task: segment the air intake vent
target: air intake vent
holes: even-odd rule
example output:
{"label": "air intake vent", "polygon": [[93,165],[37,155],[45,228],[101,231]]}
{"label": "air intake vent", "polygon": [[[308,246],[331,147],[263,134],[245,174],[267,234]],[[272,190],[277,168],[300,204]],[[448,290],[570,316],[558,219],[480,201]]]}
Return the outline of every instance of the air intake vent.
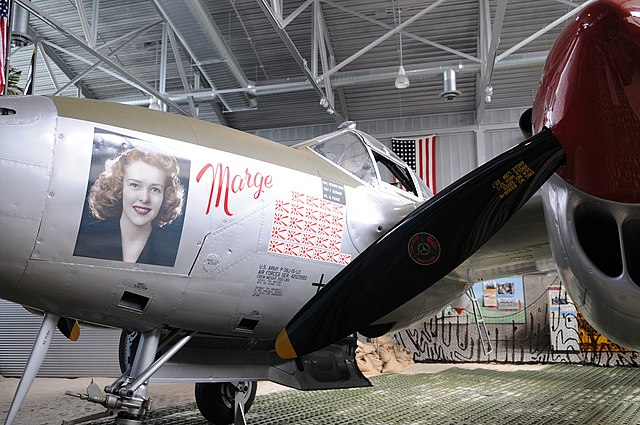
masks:
{"label": "air intake vent", "polygon": [[591,262],[606,275],[610,277],[617,277],[621,275],[623,270],[619,236],[617,225],[613,217],[590,206],[585,205],[581,205],[576,209],[575,216],[575,222],[578,239],[582,248]]}
{"label": "air intake vent", "polygon": [[640,286],[640,220],[635,219],[625,222],[622,227],[622,232],[624,244],[624,252],[626,263],[628,273],[631,279],[636,285]]}
{"label": "air intake vent", "polygon": [[235,331],[247,332],[251,332],[255,329],[258,324],[260,320],[253,319],[247,318],[242,318],[236,327]]}
{"label": "air intake vent", "polygon": [[124,291],[123,295],[118,303],[118,307],[125,309],[134,311],[138,312],[142,312],[146,308],[150,298],[146,296],[127,291]]}

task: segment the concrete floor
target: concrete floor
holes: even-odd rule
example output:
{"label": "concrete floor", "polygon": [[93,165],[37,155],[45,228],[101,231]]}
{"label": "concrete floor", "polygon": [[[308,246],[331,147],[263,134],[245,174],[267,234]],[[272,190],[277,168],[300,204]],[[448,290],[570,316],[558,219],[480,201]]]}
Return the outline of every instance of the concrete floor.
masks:
{"label": "concrete floor", "polygon": [[[306,392],[291,390],[269,383],[261,383],[258,388],[258,397],[247,417],[249,425],[272,424],[467,424],[640,424],[640,368],[605,368],[571,365],[541,366],[537,365],[437,364],[413,365],[400,375],[383,375],[372,377],[373,387],[364,389]],[[65,390],[83,392],[90,381],[86,379],[42,379],[37,379],[16,421],[16,425],[49,425],[101,411],[101,407],[63,395]],[[202,425],[207,424],[193,403],[193,384],[152,384],[150,389],[154,402],[154,410],[144,422],[149,425]],[[18,379],[0,377],[0,419],[5,416]],[[97,382],[101,387],[111,382],[110,378],[98,378]],[[113,422],[106,420],[94,422],[101,425]]]}

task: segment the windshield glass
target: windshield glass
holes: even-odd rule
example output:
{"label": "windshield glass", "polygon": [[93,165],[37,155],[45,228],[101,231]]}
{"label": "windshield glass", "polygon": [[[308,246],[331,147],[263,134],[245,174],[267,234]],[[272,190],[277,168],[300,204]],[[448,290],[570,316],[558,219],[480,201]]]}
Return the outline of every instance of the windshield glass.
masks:
{"label": "windshield glass", "polygon": [[311,147],[314,151],[343,168],[350,172],[367,183],[373,185],[376,180],[375,169],[369,152],[359,138],[350,132],[336,134],[336,136],[321,142]]}
{"label": "windshield glass", "polygon": [[386,156],[391,158],[397,162],[401,163],[403,162],[392,150],[372,136],[363,132],[363,137],[366,139],[367,143],[373,147],[378,150]]}
{"label": "windshield glass", "polygon": [[412,194],[417,197],[426,196],[429,192],[424,184],[408,166],[405,162],[400,159],[392,150],[373,137],[367,134],[362,134],[371,148],[380,174],[381,181],[405,192]]}

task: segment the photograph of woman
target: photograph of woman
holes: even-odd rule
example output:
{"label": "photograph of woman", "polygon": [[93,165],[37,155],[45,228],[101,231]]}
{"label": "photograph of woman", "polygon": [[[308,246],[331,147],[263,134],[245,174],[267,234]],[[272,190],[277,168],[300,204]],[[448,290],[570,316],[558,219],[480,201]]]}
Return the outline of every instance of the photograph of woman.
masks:
{"label": "photograph of woman", "polygon": [[90,186],[74,252],[75,256],[168,266],[174,266],[181,233],[182,219],[177,229],[170,226],[182,215],[186,195],[184,186],[179,178],[180,166],[175,157],[157,152],[130,146],[104,161],[104,169]]}

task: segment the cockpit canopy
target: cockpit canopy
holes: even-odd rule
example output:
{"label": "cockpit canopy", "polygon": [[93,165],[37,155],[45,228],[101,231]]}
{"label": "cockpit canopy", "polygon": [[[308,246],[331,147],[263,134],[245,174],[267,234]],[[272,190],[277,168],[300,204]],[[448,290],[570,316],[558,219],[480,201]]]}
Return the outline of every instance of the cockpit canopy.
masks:
{"label": "cockpit canopy", "polygon": [[297,146],[295,148],[305,148],[310,149],[336,165],[352,174],[365,183],[380,189],[393,191],[400,194],[423,200],[433,196],[427,187],[407,165],[399,157],[383,144],[369,135],[354,129],[350,128],[337,131]]}

